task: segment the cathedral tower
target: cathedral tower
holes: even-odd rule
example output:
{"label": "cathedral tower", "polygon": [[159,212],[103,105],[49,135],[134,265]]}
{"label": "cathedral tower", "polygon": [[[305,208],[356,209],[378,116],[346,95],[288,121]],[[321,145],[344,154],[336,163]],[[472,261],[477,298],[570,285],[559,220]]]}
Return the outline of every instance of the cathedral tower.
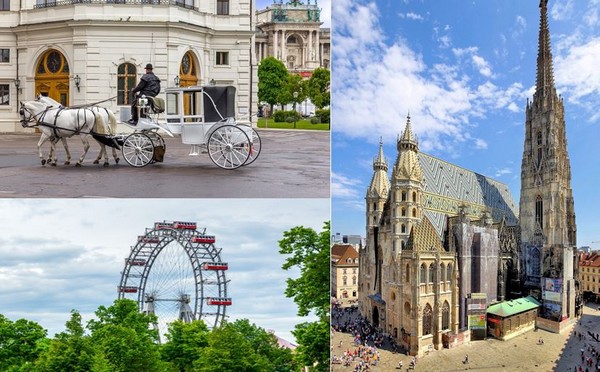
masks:
{"label": "cathedral tower", "polygon": [[392,193],[391,197],[392,219],[392,230],[393,248],[395,253],[399,253],[405,247],[410,235],[412,229],[421,220],[423,213],[423,191],[424,187],[422,170],[418,158],[419,149],[417,140],[414,136],[411,128],[410,115],[408,115],[405,129],[402,135],[397,141],[398,157],[392,173]]}
{"label": "cathedral tower", "polygon": [[377,157],[373,160],[373,176],[366,195],[366,222],[367,230],[370,230],[379,225],[382,211],[390,189],[390,185],[387,172],[388,170],[388,166],[384,157],[382,140],[380,140],[379,152]]}
{"label": "cathedral tower", "polygon": [[[531,102],[527,101],[524,148],[522,163],[519,219],[522,251],[522,279],[526,290],[542,298],[547,305],[544,309],[546,317],[560,319],[566,316],[572,316],[572,305],[570,300],[573,282],[573,249],[576,244],[576,232],[574,206],[571,185],[571,171],[567,145],[563,100],[555,91],[547,12],[547,0],[541,0],[536,82],[536,89]],[[553,294],[546,293],[544,285],[548,279],[557,279]]]}

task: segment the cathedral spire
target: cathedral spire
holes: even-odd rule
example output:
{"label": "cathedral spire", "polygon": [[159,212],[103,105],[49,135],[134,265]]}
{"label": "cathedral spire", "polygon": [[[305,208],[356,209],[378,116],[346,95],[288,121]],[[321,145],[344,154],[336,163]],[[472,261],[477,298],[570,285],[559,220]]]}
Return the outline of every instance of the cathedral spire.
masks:
{"label": "cathedral spire", "polygon": [[383,153],[383,142],[381,137],[380,136],[379,150],[378,157],[374,159],[373,164],[373,170],[375,171],[382,170],[387,173],[388,167],[388,166]]}
{"label": "cathedral spire", "polygon": [[418,141],[414,135],[413,135],[411,127],[410,114],[408,114],[407,117],[406,126],[404,131],[401,136],[398,140],[398,144],[397,145],[398,151],[407,150],[412,150],[418,152]]}
{"label": "cathedral spire", "polygon": [[548,0],[540,0],[540,20],[538,46],[536,85],[536,91],[535,96],[541,98],[555,93],[552,58],[550,43],[550,37],[547,14],[547,6]]}

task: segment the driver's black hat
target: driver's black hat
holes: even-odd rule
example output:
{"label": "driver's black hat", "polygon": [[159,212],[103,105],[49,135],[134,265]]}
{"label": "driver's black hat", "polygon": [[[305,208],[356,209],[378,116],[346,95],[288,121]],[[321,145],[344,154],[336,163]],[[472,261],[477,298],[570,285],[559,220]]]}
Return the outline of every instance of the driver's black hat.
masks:
{"label": "driver's black hat", "polygon": [[148,63],[145,68],[145,69],[149,69],[151,70],[153,69],[153,65],[150,63]]}

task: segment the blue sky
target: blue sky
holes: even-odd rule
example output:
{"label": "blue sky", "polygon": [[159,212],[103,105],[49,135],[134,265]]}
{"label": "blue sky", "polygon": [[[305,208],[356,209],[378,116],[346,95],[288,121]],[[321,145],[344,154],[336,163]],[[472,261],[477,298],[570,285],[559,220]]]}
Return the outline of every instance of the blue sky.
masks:
{"label": "blue sky", "polygon": [[[321,16],[320,18],[323,23],[322,27],[328,28],[331,27],[331,0],[316,0],[316,4],[317,3],[321,9]],[[280,0],[256,0],[256,9],[260,10],[264,9],[275,2],[279,4]],[[305,0],[301,0],[303,4],[307,4],[310,1],[311,4],[315,4],[315,0]],[[283,3],[288,3],[290,0],[283,0]]]}
{"label": "blue sky", "polygon": [[216,246],[222,249],[222,259],[230,264],[226,277],[231,281],[227,289],[234,302],[227,312],[231,320],[245,318],[287,340],[294,341],[291,331],[295,325],[307,319],[298,317],[296,304],[284,295],[286,278],[298,276],[298,271],[287,272],[281,269],[285,257],[278,253],[278,242],[283,236],[283,232],[300,225],[321,231],[324,221],[329,220],[329,204],[327,199],[299,199],[295,200],[255,199],[110,199],[97,200],[55,199],[50,200],[30,199],[0,200],[0,237],[0,313],[13,320],[24,318],[35,321],[48,330],[50,336],[62,331],[72,309],[78,309],[87,323],[99,305],[109,306],[117,297],[117,288],[124,262],[137,238],[157,221],[169,220],[192,221],[207,229],[205,233],[216,236]]}
{"label": "blue sky", "polygon": [[[539,23],[539,0],[456,0],[438,1],[416,0],[336,0],[333,7],[332,114],[332,233],[365,235],[364,196],[372,175],[372,160],[377,154],[379,140],[381,136],[390,171],[397,155],[395,145],[397,136],[404,129],[407,112],[411,115],[412,128],[419,138],[421,151],[506,183],[517,202],[520,194],[520,168],[523,148],[526,99],[534,93]],[[600,164],[597,153],[600,142],[600,27],[600,1],[550,0],[548,13],[554,66],[555,86],[564,99],[568,144],[572,169],[572,182],[578,231],[578,246],[587,245],[600,249],[600,232],[598,213],[600,206]]]}

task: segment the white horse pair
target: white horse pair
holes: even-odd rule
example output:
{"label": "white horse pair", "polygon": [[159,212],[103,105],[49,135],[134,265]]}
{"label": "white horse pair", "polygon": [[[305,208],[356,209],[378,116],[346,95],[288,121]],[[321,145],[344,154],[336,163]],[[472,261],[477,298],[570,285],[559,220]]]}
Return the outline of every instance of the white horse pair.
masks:
{"label": "white horse pair", "polygon": [[[81,166],[89,148],[89,136],[92,132],[103,135],[114,134],[116,127],[116,118],[110,111],[100,107],[71,109],[64,108],[57,102],[48,97],[40,97],[35,101],[21,102],[20,116],[23,127],[38,127],[42,134],[38,144],[38,151],[42,165],[48,163],[54,166],[57,162],[55,144],[61,139],[67,156],[65,164],[70,164],[71,156],[65,139],[77,134],[79,135],[84,146],[84,152],[75,166]],[[105,158],[104,166],[108,166],[108,158],[104,143],[100,143],[101,151],[94,163],[97,164],[101,158]],[[43,156],[41,146],[50,139],[51,147],[47,161]],[[118,158],[113,147],[113,156],[118,164]]]}

